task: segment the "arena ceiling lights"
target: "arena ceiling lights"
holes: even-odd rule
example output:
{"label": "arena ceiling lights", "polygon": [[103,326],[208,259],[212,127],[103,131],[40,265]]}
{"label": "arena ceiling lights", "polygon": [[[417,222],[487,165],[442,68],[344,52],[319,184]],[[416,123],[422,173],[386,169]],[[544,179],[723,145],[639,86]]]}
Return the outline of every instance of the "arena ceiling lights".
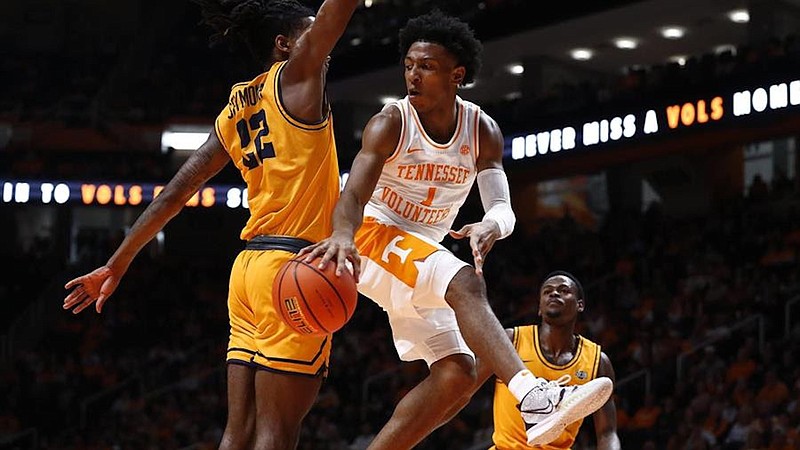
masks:
{"label": "arena ceiling lights", "polygon": [[666,39],[670,39],[673,40],[682,38],[685,35],[686,31],[685,27],[671,25],[663,27],[660,31],[661,35]]}
{"label": "arena ceiling lights", "polygon": [[590,59],[594,56],[594,52],[590,49],[586,48],[577,48],[570,51],[570,56],[575,60],[581,61],[585,61]]}
{"label": "arena ceiling lights", "polygon": [[617,48],[622,49],[636,49],[639,43],[638,39],[630,37],[619,37],[614,40],[614,44]]}
{"label": "arena ceiling lights", "polygon": [[738,10],[733,10],[728,13],[728,17],[732,22],[737,23],[748,23],[750,18],[748,9],[736,9]]}

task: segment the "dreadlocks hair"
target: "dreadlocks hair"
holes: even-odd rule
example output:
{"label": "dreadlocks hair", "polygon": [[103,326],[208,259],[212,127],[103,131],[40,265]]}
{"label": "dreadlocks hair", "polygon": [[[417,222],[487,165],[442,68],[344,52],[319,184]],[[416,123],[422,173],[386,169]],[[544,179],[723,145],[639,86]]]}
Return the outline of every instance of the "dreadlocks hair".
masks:
{"label": "dreadlocks hair", "polygon": [[275,38],[280,34],[288,36],[302,27],[306,17],[316,15],[313,10],[295,0],[192,0],[201,7],[202,22],[214,30],[209,39],[209,48],[215,48],[222,44],[243,44],[261,67],[271,61]]}
{"label": "dreadlocks hair", "polygon": [[462,81],[461,86],[472,83],[481,66],[481,55],[483,47],[480,41],[476,38],[472,29],[464,22],[457,18],[446,15],[437,8],[427,14],[410,19],[399,34],[399,47],[401,55],[405,57],[409,48],[416,42],[422,41],[441,45],[456,58],[458,65],[465,67],[465,75]]}

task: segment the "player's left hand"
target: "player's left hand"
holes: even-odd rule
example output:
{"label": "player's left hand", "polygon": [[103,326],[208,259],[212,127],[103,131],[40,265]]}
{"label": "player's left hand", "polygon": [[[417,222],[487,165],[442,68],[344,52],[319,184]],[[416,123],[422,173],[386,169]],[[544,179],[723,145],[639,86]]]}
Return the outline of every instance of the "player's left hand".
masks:
{"label": "player's left hand", "polygon": [[66,283],[65,288],[73,290],[64,298],[63,309],[67,310],[72,309],[72,314],[77,314],[95,302],[95,308],[97,313],[101,313],[104,304],[108,298],[116,289],[120,281],[120,277],[115,274],[108,266],[102,266],[89,273],[74,279]]}
{"label": "player's left hand", "polygon": [[485,220],[479,223],[467,224],[457,231],[453,230],[449,231],[450,236],[456,239],[461,239],[466,237],[470,237],[470,245],[474,260],[475,270],[478,275],[482,275],[483,271],[482,268],[486,256],[500,235],[499,225],[491,220]]}

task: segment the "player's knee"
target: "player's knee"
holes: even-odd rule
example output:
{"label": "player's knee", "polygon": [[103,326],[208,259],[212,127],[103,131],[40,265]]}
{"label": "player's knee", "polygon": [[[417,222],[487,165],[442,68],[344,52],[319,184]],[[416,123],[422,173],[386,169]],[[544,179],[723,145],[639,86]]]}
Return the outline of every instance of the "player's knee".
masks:
{"label": "player's knee", "polygon": [[260,414],[257,420],[255,446],[254,448],[272,450],[295,448],[298,439],[301,426],[301,419],[297,419],[284,410],[285,414]]}
{"label": "player's knee", "polygon": [[460,270],[449,284],[445,296],[446,301],[453,307],[460,304],[486,301],[486,286],[483,278],[477,275],[472,267],[465,267]]}
{"label": "player's knee", "polygon": [[[460,354],[445,358],[445,363],[440,369],[436,375],[440,392],[447,396],[448,402],[454,410],[459,410],[465,406],[470,400],[474,391],[474,386],[477,381],[477,372],[474,360],[471,356]],[[432,366],[432,376],[434,372]]]}
{"label": "player's knee", "polygon": [[259,428],[257,434],[254,448],[270,450],[278,450],[291,448],[295,448],[299,434],[299,430],[279,424],[275,424],[275,426],[263,427]]}
{"label": "player's knee", "polygon": [[255,421],[254,414],[249,414],[244,417],[244,420],[237,420],[231,417],[228,418],[225,430],[219,446],[219,450],[243,450],[251,448],[255,433]]}
{"label": "player's knee", "polygon": [[435,363],[431,367],[431,376],[435,377],[438,384],[449,388],[453,388],[454,393],[466,391],[476,382],[477,376],[477,372],[474,358],[468,355],[462,354],[457,354],[445,358]]}

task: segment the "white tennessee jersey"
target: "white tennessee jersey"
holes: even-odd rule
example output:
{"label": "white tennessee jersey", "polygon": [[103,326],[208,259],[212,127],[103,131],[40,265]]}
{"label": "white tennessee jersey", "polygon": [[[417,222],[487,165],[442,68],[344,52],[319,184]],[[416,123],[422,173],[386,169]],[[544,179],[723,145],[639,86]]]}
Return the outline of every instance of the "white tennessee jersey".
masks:
{"label": "white tennessee jersey", "polygon": [[479,153],[478,142],[479,121],[481,113],[480,107],[457,96],[456,101],[458,109],[456,130],[449,142],[442,144],[434,142],[426,133],[415,110],[407,97],[389,104],[386,108],[394,106],[400,110],[402,119],[402,130],[397,148],[386,161],[375,189],[365,208],[365,216],[373,217],[380,222],[395,225],[404,230],[417,233],[439,242],[447,235],[471,189],[477,174],[476,161]]}

